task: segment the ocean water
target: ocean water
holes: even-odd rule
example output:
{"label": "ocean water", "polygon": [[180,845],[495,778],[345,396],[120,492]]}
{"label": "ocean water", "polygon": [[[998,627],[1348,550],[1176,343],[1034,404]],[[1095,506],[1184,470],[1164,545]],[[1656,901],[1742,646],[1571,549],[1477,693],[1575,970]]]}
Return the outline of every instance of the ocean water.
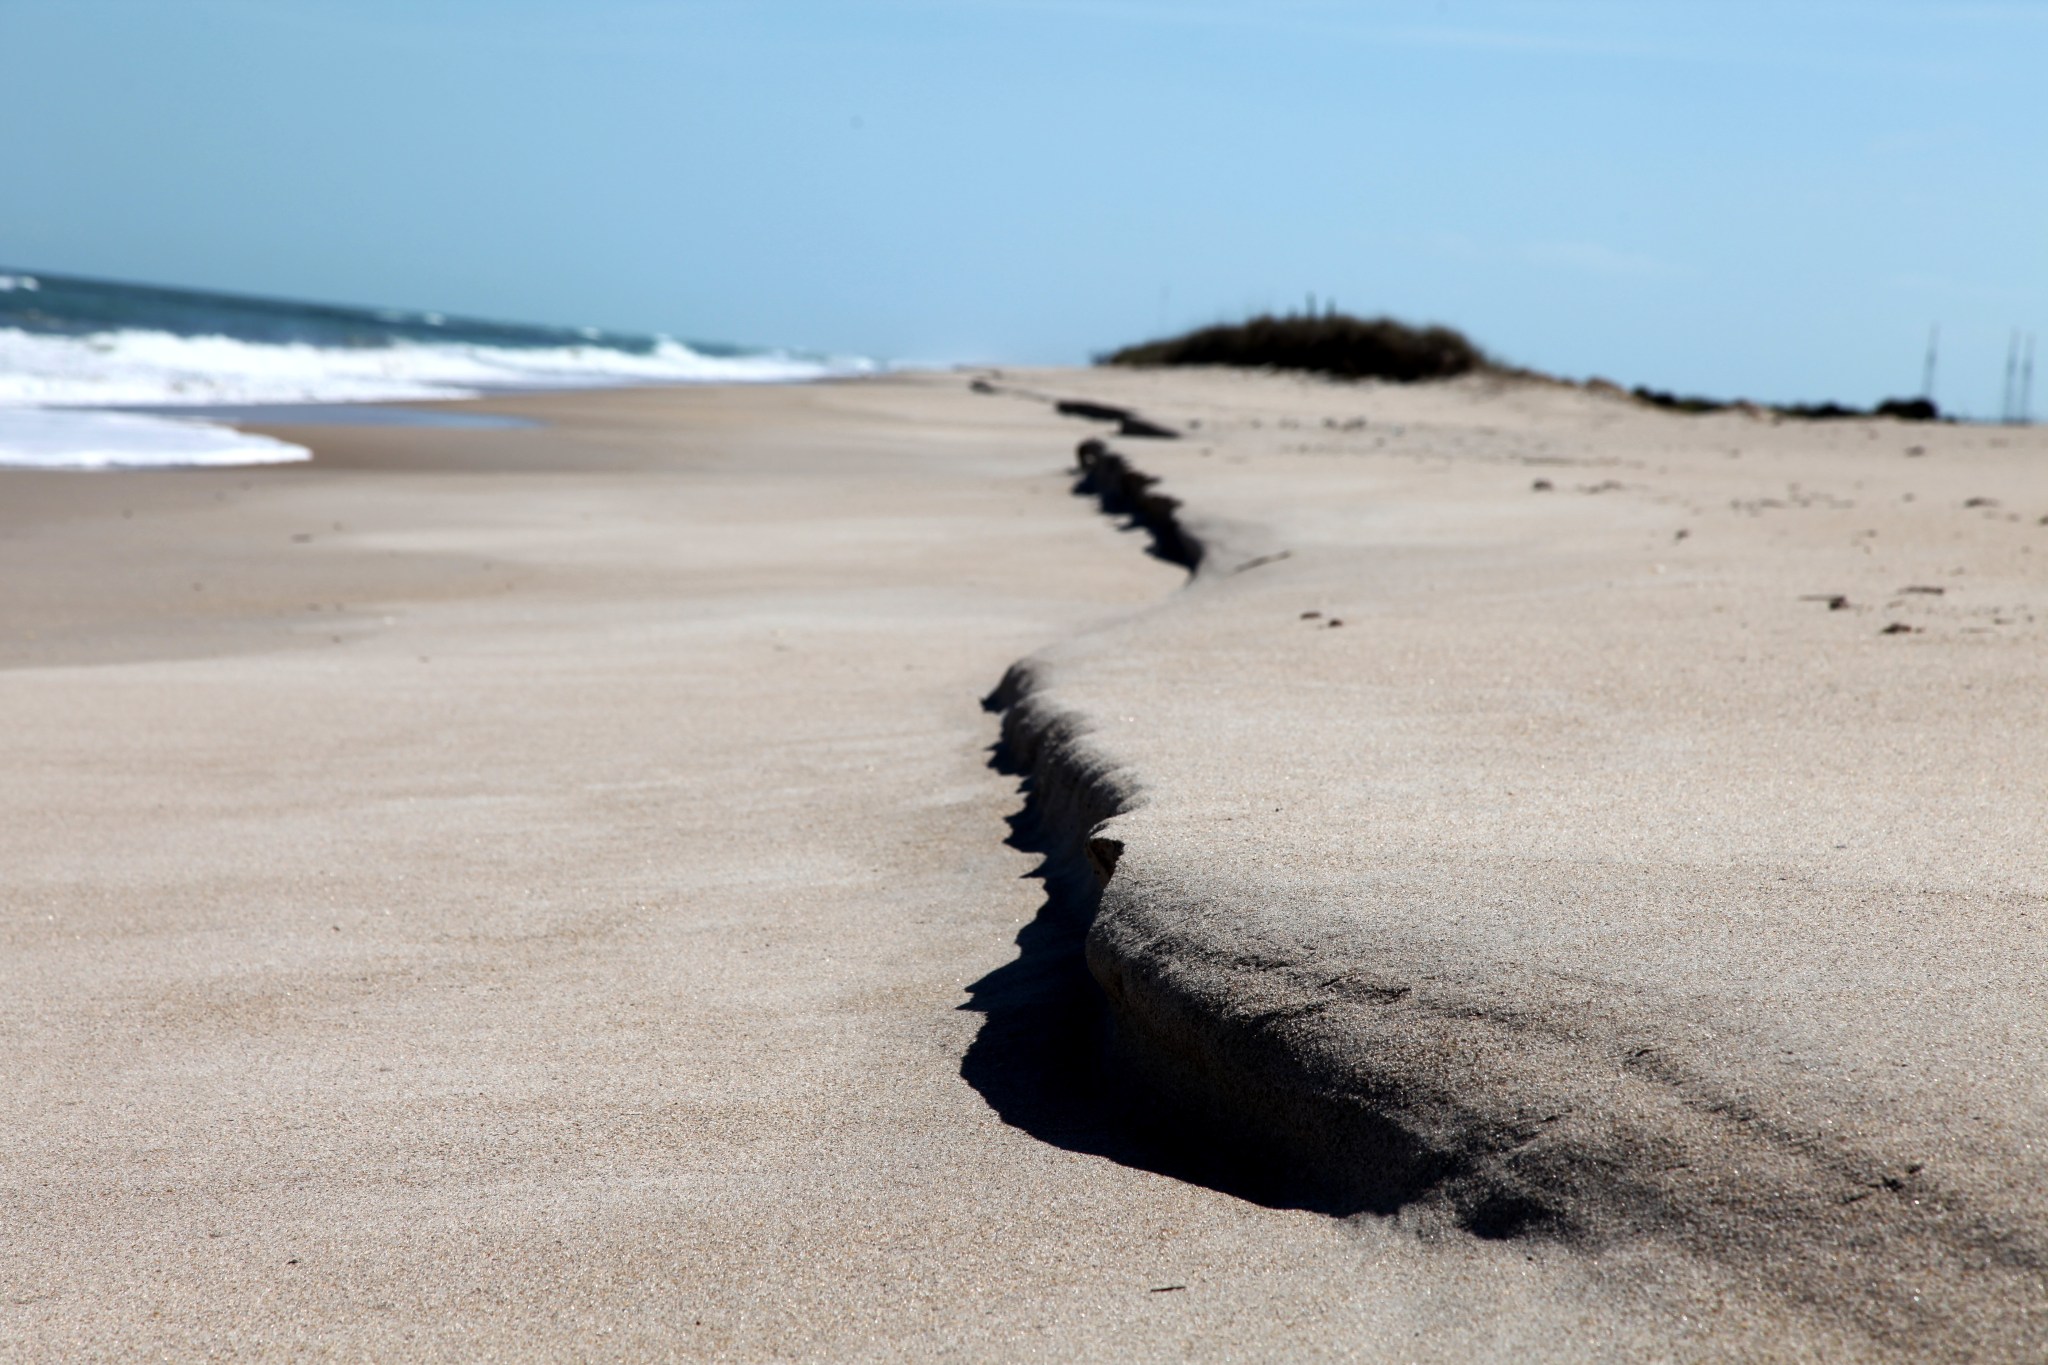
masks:
{"label": "ocean water", "polygon": [[262,405],[328,405],[474,397],[493,392],[671,383],[795,381],[873,369],[871,362],[680,341],[666,336],[498,322],[430,313],[359,308],[156,287],[10,269],[0,271],[0,465],[89,468],[261,463],[309,457],[301,447],[235,431],[222,421],[226,410]]}

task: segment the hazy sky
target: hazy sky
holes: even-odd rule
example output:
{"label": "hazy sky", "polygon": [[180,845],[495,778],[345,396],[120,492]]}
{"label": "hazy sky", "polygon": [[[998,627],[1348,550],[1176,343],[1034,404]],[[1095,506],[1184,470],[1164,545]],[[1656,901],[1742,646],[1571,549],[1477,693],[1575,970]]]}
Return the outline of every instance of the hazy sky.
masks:
{"label": "hazy sky", "polygon": [[1349,309],[1454,323],[1509,361],[1730,396],[1861,400],[1917,390],[1928,325],[1944,328],[1938,399],[1995,414],[2009,329],[2048,324],[2048,3],[1538,3],[1105,0],[0,0],[0,263],[131,279],[912,358],[1071,361],[1139,336],[1322,295]]}

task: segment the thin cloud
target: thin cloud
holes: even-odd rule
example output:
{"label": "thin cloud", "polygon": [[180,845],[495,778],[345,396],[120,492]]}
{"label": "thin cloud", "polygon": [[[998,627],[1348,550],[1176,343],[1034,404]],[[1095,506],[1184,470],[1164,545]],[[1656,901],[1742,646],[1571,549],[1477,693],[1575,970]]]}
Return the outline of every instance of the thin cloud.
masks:
{"label": "thin cloud", "polygon": [[[1645,9],[1591,0],[1480,6],[1489,12],[1477,23],[1401,23],[1359,12],[1361,7],[1318,0],[1268,0],[1261,3],[1165,3],[1161,0],[984,0],[980,8],[1164,28],[1234,28],[1266,34],[1279,33],[1368,47],[1423,48],[1545,57],[1568,57],[1795,70],[1848,70],[1936,80],[1968,75],[1967,66],[1955,60],[1851,50],[1836,42],[1823,49],[1743,40],[1754,28],[1742,18],[1769,19],[1773,10],[1760,4],[1694,12],[1719,18],[1682,35],[1645,36]],[[1863,5],[1817,5],[1811,13],[1839,12],[1850,41],[1874,19],[1944,26],[1962,12],[1979,24],[2031,29],[2043,14],[2018,5],[1983,4],[1965,7]],[[951,0],[894,0],[900,6],[948,12]]]}
{"label": "thin cloud", "polygon": [[1392,44],[1446,48],[1458,48],[1554,55],[1574,55],[1666,60],[1695,58],[1700,54],[1670,45],[1630,41],[1616,38],[1575,34],[1534,32],[1525,30],[1429,26],[1408,26],[1362,31],[1361,36]]}
{"label": "thin cloud", "polygon": [[1675,278],[1695,273],[1688,267],[1652,255],[1585,240],[1562,240],[1516,243],[1489,242],[1464,233],[1440,232],[1422,238],[1414,244],[1432,256],[1478,265],[1530,267],[1617,279]]}
{"label": "thin cloud", "polygon": [[1666,278],[1686,273],[1682,268],[1654,256],[1615,248],[1596,242],[1566,241],[1527,244],[1518,251],[1521,258],[1532,264],[1615,278]]}

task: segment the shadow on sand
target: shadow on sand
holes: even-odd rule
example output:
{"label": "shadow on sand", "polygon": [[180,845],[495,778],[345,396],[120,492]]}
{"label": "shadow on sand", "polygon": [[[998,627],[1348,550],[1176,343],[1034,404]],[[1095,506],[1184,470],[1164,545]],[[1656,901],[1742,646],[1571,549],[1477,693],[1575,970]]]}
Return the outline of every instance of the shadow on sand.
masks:
{"label": "shadow on sand", "polygon": [[1042,882],[1046,895],[1038,913],[1016,936],[1017,957],[967,986],[968,1000],[958,1008],[984,1015],[982,1026],[961,1062],[961,1074],[1005,1122],[1061,1149],[1103,1157],[1123,1165],[1202,1185],[1269,1207],[1306,1209],[1342,1217],[1361,1210],[1359,1204],[1308,1188],[1254,1153],[1217,1143],[1213,1130],[1186,1120],[1135,1080],[1115,1073],[1109,1063],[1112,1024],[1102,995],[1085,962],[1085,941],[1100,896],[1096,881],[1082,858],[1063,851],[1041,820],[1031,784],[998,744],[989,766],[1019,780],[1025,806],[1009,818],[1009,845],[1041,859],[1026,876]]}

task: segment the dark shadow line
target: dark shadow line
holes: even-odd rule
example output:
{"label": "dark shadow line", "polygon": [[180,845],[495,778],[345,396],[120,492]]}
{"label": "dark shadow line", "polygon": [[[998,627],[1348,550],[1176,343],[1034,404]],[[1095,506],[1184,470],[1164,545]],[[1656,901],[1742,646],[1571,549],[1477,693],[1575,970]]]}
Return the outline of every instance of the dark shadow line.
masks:
{"label": "dark shadow line", "polygon": [[1202,544],[1184,531],[1178,518],[1179,500],[1152,490],[1160,480],[1141,471],[1099,439],[1091,438],[1080,443],[1076,450],[1077,475],[1072,490],[1076,495],[1094,499],[1107,515],[1124,518],[1124,529],[1142,529],[1149,535],[1148,554],[1195,573],[1202,559]]}
{"label": "dark shadow line", "polygon": [[1017,957],[966,986],[968,1000],[957,1008],[983,1015],[982,1026],[961,1060],[960,1074],[1006,1123],[1056,1147],[1215,1189],[1267,1207],[1305,1209],[1340,1217],[1378,1207],[1374,1201],[1348,1197],[1274,1167],[1269,1152],[1225,1140],[1212,1126],[1197,1123],[1113,1062],[1113,1027],[1103,994],[1085,964],[1085,942],[1100,899],[1098,879],[1080,852],[1066,847],[1042,817],[1033,781],[999,744],[991,746],[990,767],[1018,780],[1024,806],[1008,818],[1007,845],[1040,857],[1027,877],[1041,882],[1046,894],[1037,914],[1016,936]]}

